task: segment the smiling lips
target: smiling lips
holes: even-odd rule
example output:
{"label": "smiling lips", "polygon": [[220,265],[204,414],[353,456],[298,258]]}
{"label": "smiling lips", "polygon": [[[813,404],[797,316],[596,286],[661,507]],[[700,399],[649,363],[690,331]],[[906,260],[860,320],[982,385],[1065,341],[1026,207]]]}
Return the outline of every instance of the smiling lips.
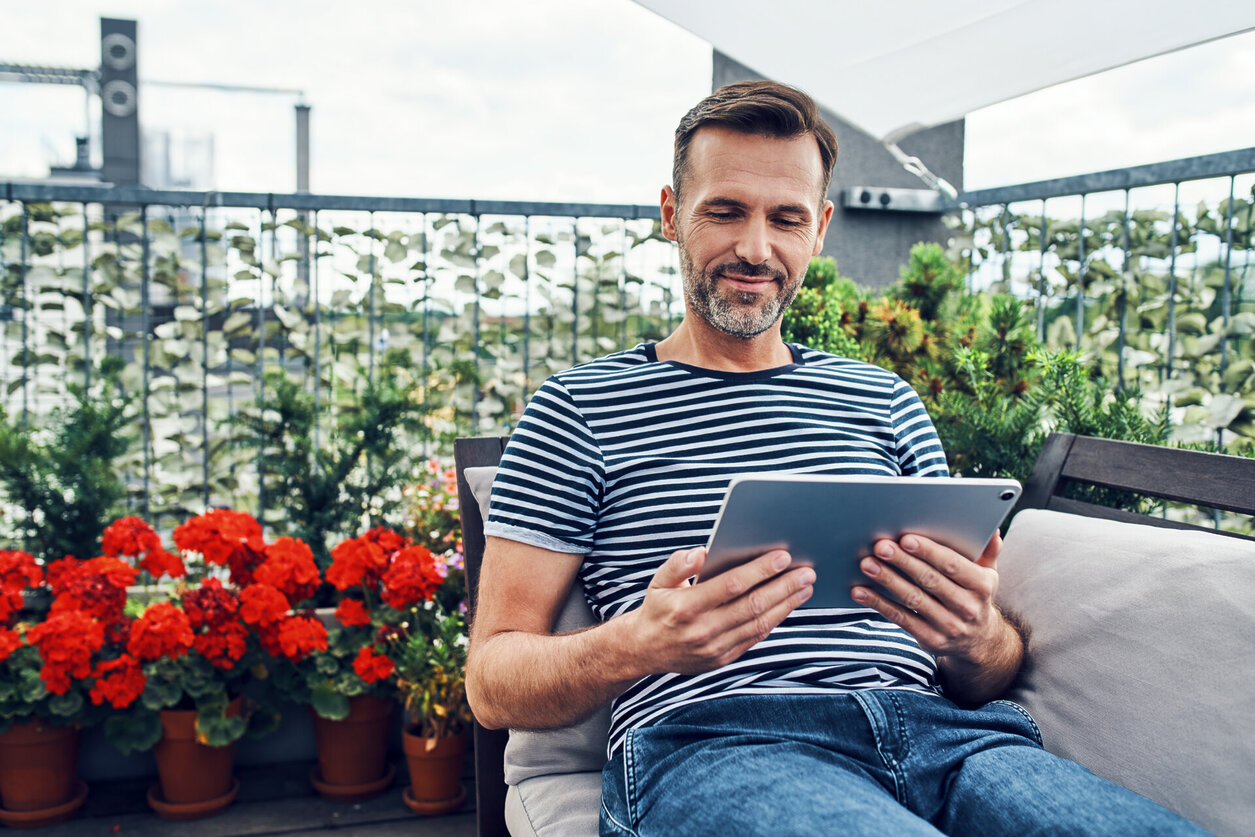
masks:
{"label": "smiling lips", "polygon": [[767,289],[770,285],[783,279],[768,267],[764,265],[744,265],[721,268],[715,272],[715,278],[725,280],[736,289],[744,291],[762,291]]}

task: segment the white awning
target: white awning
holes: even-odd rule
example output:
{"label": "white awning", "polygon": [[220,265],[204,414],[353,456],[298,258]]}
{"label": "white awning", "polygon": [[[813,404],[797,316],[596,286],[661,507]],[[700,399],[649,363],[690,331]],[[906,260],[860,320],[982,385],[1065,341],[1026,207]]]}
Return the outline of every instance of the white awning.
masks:
{"label": "white awning", "polygon": [[1196,0],[1190,3],[1143,0],[1133,3],[1118,0],[770,0],[635,0],[641,4],[712,44],[715,48],[765,76],[802,88],[833,112],[888,144],[917,130],[961,118],[968,112],[1049,86],[1225,36],[1255,29],[1255,3],[1250,0]]}

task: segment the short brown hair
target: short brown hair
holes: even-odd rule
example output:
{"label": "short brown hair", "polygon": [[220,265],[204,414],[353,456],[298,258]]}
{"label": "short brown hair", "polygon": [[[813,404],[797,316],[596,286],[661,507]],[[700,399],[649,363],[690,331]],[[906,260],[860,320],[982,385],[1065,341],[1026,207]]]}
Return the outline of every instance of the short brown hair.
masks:
{"label": "short brown hair", "polygon": [[834,132],[823,120],[813,99],[798,89],[773,81],[748,81],[730,84],[720,88],[693,107],[681,120],[675,132],[673,171],[673,189],[679,204],[683,179],[687,172],[689,147],[693,137],[700,128],[712,125],[723,126],[741,133],[783,139],[791,139],[808,133],[814,136],[819,147],[824,174],[822,198],[827,195],[838,150],[838,143]]}

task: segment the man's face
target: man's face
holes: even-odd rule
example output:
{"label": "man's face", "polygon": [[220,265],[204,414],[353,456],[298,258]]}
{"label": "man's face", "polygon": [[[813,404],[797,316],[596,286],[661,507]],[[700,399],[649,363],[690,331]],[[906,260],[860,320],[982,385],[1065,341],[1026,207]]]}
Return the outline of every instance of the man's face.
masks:
{"label": "man's face", "polygon": [[684,289],[689,309],[714,329],[735,337],[751,338],[773,327],[798,291],[811,257],[820,253],[833,206],[821,193],[824,180],[818,144],[809,134],[793,139],[778,139],[741,133],[713,125],[697,130],[688,149],[688,173],[682,185],[683,205],[677,205],[671,188],[663,190],[662,213],[664,234],[679,244]]}

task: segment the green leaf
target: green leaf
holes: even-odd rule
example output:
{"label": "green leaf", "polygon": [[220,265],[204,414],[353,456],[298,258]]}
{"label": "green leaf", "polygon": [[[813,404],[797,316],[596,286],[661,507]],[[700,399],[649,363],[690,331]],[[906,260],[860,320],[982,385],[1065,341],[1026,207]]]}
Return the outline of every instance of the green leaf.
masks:
{"label": "green leaf", "polygon": [[198,712],[196,724],[198,737],[202,742],[212,747],[222,747],[239,740],[244,734],[247,726],[244,717],[225,715],[225,706],[219,703],[212,706],[204,707]]}
{"label": "green leaf", "polygon": [[349,701],[347,697],[339,693],[325,683],[311,689],[311,704],[317,714],[321,717],[332,720],[342,720],[348,716],[349,710]]}
{"label": "green leaf", "polygon": [[162,727],[159,714],[154,711],[146,711],[138,708],[126,713],[112,715],[105,721],[104,730],[107,740],[124,755],[138,751],[150,750],[162,736]]}

